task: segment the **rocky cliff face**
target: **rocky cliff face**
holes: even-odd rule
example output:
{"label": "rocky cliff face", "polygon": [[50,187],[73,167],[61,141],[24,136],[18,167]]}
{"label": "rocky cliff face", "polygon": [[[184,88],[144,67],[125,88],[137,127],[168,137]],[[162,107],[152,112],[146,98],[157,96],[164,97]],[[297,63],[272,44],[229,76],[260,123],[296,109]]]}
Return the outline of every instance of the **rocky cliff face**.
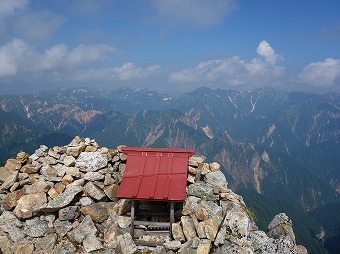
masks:
{"label": "rocky cliff face", "polygon": [[121,152],[120,147],[113,149],[101,147],[93,140],[76,137],[67,145],[50,148],[42,145],[31,155],[20,151],[15,158],[7,160],[5,167],[0,168],[0,197],[1,205],[0,228],[0,248],[3,253],[59,253],[121,253],[125,254],[140,253],[197,253],[201,254],[220,253],[308,253],[303,246],[296,246],[292,222],[285,214],[278,214],[268,226],[267,232],[259,231],[253,220],[252,213],[247,207],[242,198],[228,188],[226,179],[221,171],[218,163],[205,163],[202,157],[193,157],[189,158],[187,196],[183,204],[176,204],[176,219],[172,229],[173,239],[146,235],[146,229],[141,227],[135,237],[145,241],[153,242],[158,241],[160,246],[154,248],[137,246],[129,233],[130,221],[129,213],[131,204],[129,200],[117,199],[115,195],[124,174],[127,157]]}

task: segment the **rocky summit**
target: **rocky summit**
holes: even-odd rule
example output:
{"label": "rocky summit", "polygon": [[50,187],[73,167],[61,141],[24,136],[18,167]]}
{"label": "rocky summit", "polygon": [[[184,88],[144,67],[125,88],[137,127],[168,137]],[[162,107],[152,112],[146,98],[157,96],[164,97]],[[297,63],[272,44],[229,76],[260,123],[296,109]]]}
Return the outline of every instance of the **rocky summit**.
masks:
{"label": "rocky summit", "polygon": [[[123,154],[120,147],[113,149],[98,146],[95,141],[88,138],[82,139],[77,136],[68,145],[49,148],[42,144],[32,155],[20,151],[14,159],[8,159],[4,167],[0,168],[0,200],[1,204],[0,229],[0,248],[3,253],[14,254],[48,253],[55,254],[80,253],[119,253],[123,254],[144,253],[164,254],[183,253],[215,254],[220,253],[277,253],[304,254],[308,251],[302,246],[296,245],[292,222],[284,213],[276,215],[268,226],[267,232],[258,230],[251,211],[244,202],[242,197],[230,190],[224,174],[220,171],[218,162],[206,163],[202,157],[196,156],[190,157],[188,165],[187,196],[183,203],[176,203],[175,222],[172,227],[173,238],[148,235],[145,227],[135,229],[135,239],[130,235],[130,200],[116,198],[116,193],[124,174],[127,156]],[[158,247],[137,246],[133,240],[142,240],[146,243],[157,243]]]}

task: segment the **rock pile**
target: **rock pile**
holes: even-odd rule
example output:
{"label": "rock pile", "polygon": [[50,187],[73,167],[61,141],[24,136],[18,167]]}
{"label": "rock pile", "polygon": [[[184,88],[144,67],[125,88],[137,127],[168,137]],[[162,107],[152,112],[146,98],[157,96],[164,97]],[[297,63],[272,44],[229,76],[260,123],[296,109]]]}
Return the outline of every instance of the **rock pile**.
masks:
{"label": "rock pile", "polygon": [[[116,199],[116,193],[124,173],[127,156],[123,154],[120,148],[114,149],[100,148],[94,140],[76,137],[66,146],[49,148],[42,145],[31,155],[19,151],[16,158],[7,160],[5,167],[0,168],[0,200],[1,204],[0,229],[0,248],[3,253],[40,253],[62,254],[71,253],[120,253],[124,254],[141,253],[169,254],[176,253],[197,253],[201,254],[216,253],[307,253],[304,247],[296,245],[291,220],[284,214],[277,215],[269,225],[267,234],[258,230],[242,198],[228,189],[226,178],[220,170],[218,163],[205,163],[202,157],[193,157],[189,158],[188,173],[187,198],[176,212],[176,221],[172,226],[173,241],[168,240],[161,246],[154,248],[136,246],[130,234],[130,200]],[[141,230],[140,237],[146,234]],[[144,236],[144,239],[155,240]]]}

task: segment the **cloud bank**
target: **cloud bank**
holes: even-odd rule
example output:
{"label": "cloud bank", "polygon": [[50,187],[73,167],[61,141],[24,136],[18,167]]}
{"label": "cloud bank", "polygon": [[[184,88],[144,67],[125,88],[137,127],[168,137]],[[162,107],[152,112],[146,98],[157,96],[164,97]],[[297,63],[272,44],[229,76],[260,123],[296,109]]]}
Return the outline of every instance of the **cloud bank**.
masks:
{"label": "cloud bank", "polygon": [[305,84],[320,88],[325,87],[336,86],[340,86],[340,59],[327,58],[324,61],[311,63],[304,67],[302,71],[298,77],[298,81]]}
{"label": "cloud bank", "polygon": [[285,67],[278,65],[279,60],[283,59],[280,55],[276,54],[270,45],[267,41],[261,41],[257,48],[257,52],[258,56],[249,61],[241,59],[238,55],[230,58],[211,60],[199,63],[195,68],[181,70],[170,74],[169,77],[169,81],[173,83],[185,84],[190,83],[196,86],[201,86],[215,84],[237,87],[249,84],[257,86],[263,86],[269,83],[273,84],[281,77],[285,74]]}
{"label": "cloud bank", "polygon": [[8,77],[23,73],[34,73],[55,70],[62,70],[65,72],[79,68],[86,65],[105,60],[110,55],[117,52],[117,49],[109,45],[104,44],[92,45],[80,45],[74,49],[70,49],[64,44],[59,44],[45,50],[42,53],[35,50],[36,49],[22,40],[18,39],[14,39],[1,47],[0,48],[0,78]]}
{"label": "cloud bank", "polygon": [[142,68],[137,66],[132,62],[127,62],[120,67],[116,67],[101,69],[92,69],[78,72],[73,76],[73,80],[78,81],[101,81],[105,80],[107,81],[111,80],[124,81],[144,79],[153,75],[157,73],[161,68],[157,65],[151,65],[146,68]]}

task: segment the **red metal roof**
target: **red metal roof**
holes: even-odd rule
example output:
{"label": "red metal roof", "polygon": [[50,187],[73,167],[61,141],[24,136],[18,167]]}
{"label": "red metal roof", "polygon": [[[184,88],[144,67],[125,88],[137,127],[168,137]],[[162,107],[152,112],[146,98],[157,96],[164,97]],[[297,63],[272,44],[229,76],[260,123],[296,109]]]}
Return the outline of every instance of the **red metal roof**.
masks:
{"label": "red metal roof", "polygon": [[184,200],[186,196],[186,192],[188,165],[188,158],[194,154],[194,149],[158,148],[148,148],[126,147],[122,147],[123,153],[128,155],[125,171],[122,181],[116,195],[118,198],[122,198],[138,200],[142,199],[147,200],[178,201]]}

